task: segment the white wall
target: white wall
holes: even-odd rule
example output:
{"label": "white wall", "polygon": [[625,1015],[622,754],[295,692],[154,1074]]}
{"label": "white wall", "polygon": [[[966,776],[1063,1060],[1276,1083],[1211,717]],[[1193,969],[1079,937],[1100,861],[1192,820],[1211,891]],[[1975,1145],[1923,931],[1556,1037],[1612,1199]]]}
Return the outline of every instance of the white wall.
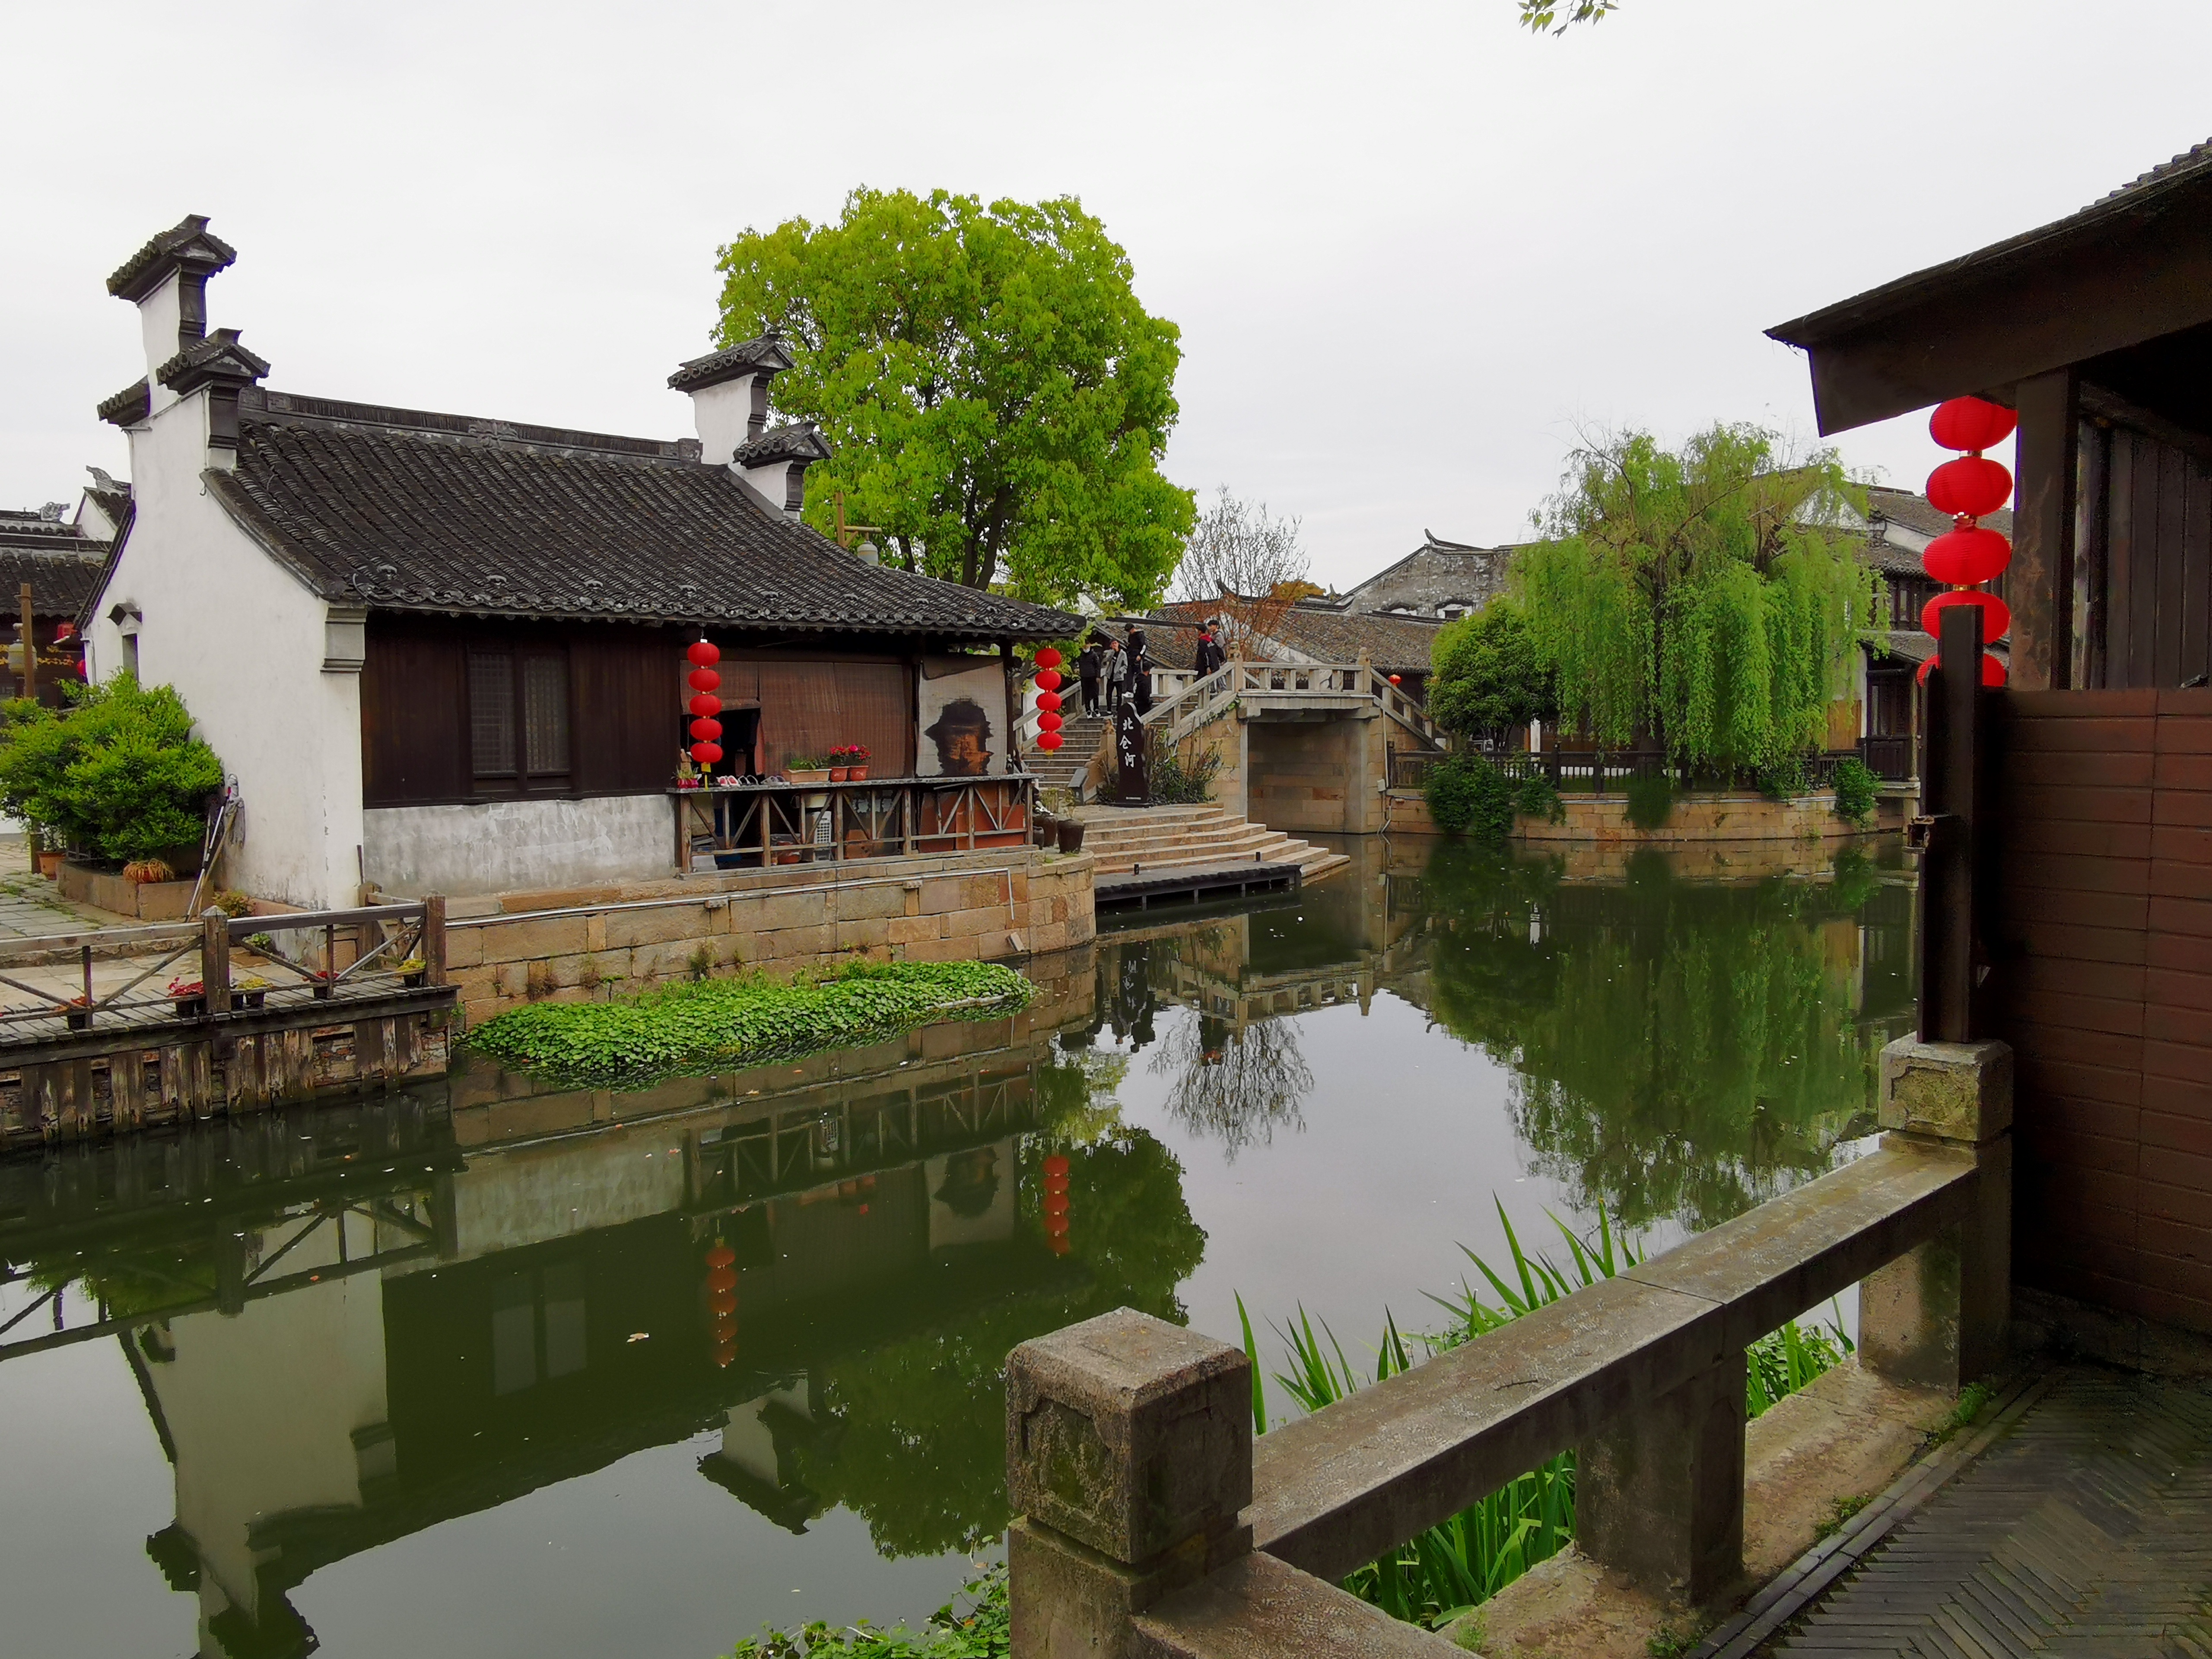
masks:
{"label": "white wall", "polygon": [[675,872],[673,805],[665,794],[574,799],[540,799],[368,810],[362,816],[366,878],[386,892],[411,896],[430,892],[470,895],[611,881],[661,878]]}
{"label": "white wall", "polygon": [[120,602],[143,613],[137,643],[142,681],[174,685],[241,792],[240,825],[224,871],[225,881],[255,896],[312,908],[348,906],[357,901],[362,842],[362,759],[359,674],[324,672],[327,605],[240,528],[204,486],[208,397],[203,391],[171,404],[129,435],[137,507],[134,528],[88,630],[89,671],[96,679],[111,677],[124,665],[121,635],[107,613]]}

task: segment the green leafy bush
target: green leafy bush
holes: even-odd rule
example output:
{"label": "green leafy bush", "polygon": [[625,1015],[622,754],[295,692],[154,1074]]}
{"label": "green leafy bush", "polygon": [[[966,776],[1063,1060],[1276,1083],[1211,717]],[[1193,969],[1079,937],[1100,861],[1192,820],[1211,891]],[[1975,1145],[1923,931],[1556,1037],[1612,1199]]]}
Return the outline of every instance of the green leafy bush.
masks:
{"label": "green leafy bush", "polygon": [[1881,790],[1881,778],[1856,755],[1840,761],[1835,768],[1832,782],[1836,813],[1850,823],[1863,823],[1871,817]]}
{"label": "green leafy bush", "polygon": [[1798,799],[1812,792],[1811,779],[1803,756],[1791,755],[1758,768],[1755,772],[1755,781],[1759,792],[1770,799],[1783,801]]}
{"label": "green leafy bush", "polygon": [[1174,752],[1163,753],[1156,761],[1150,780],[1152,799],[1159,804],[1201,804],[1212,799],[1212,784],[1222,762],[1218,752],[1208,750],[1187,767]]}
{"label": "green leafy bush", "polygon": [[1564,815],[1564,805],[1547,779],[1539,775],[1516,781],[1479,755],[1463,752],[1449,757],[1431,770],[1423,786],[1424,797],[1437,828],[1450,834],[1466,834],[1488,842],[1500,842],[1511,833],[1516,817],[1525,815],[1556,821]]}
{"label": "green leafy bush", "polygon": [[1539,656],[1525,617],[1510,599],[1497,599],[1471,616],[1455,620],[1439,630],[1431,649],[1432,673],[1426,696],[1427,712],[1443,727],[1459,734],[1497,738],[1539,718],[1549,721],[1557,718],[1558,701],[1553,672]]}
{"label": "green leafy bush", "polygon": [[468,1036],[472,1047],[501,1062],[540,1068],[575,1086],[644,1087],[664,1076],[734,1064],[749,1065],[823,1048],[877,1041],[915,1025],[945,1018],[994,1017],[1025,1005],[1032,993],[1029,981],[1009,967],[983,963],[853,963],[822,978],[781,982],[758,976],[683,984],[603,1002],[534,1003],[500,1014]]}
{"label": "green leafy bush", "polygon": [[1672,779],[1663,772],[1656,775],[1632,776],[1626,785],[1626,814],[1633,827],[1648,832],[1662,827],[1670,817],[1674,797]]}
{"label": "green leafy bush", "polygon": [[191,717],[171,687],[143,688],[127,673],[97,685],[70,690],[73,706],[57,712],[20,700],[7,706],[8,725],[0,743],[0,807],[52,834],[73,850],[115,862],[149,858],[199,845],[205,801],[222,783],[222,765],[210,745],[191,735]]}
{"label": "green leafy bush", "polygon": [[1003,1659],[1011,1653],[1010,1607],[1006,1568],[996,1565],[963,1586],[968,1606],[948,1603],[929,1617],[924,1632],[911,1634],[903,1626],[885,1632],[866,1622],[835,1631],[819,1621],[787,1633],[772,1632],[740,1642],[728,1659]]}

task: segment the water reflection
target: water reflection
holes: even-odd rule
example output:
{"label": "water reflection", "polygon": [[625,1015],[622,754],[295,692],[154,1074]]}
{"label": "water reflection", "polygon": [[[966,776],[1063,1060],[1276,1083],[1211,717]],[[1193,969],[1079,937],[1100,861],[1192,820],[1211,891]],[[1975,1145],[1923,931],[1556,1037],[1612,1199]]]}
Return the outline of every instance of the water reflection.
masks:
{"label": "water reflection", "polygon": [[[1440,1099],[1492,1060],[1512,1070],[1507,1109],[1526,1157],[1586,1206],[1705,1224],[1819,1169],[1864,1116],[1869,1056],[1909,1005],[1909,894],[1898,873],[1861,860],[1689,883],[1657,864],[1578,866],[1371,843],[1348,878],[1287,904],[1133,927],[1032,972],[1040,996],[1029,1012],[751,1073],[672,1080],[637,1095],[546,1091],[481,1069],[439,1091],[0,1164],[0,1419],[33,1420],[33,1357],[97,1343],[126,1368],[173,1474],[173,1516],[145,1540],[142,1572],[194,1599],[199,1652],[239,1658],[379,1646],[364,1628],[314,1630],[299,1604],[311,1575],[356,1573],[397,1609],[434,1573],[470,1574],[469,1532],[447,1531],[451,1562],[378,1553],[386,1546],[623,1465],[662,1509],[712,1500],[717,1570],[691,1602],[622,1582],[591,1583],[647,1651],[711,1651],[763,1619],[799,1613],[756,1567],[768,1527],[825,1551],[807,1615],[919,1614],[934,1596],[884,1603],[884,1563],[990,1549],[1004,1528],[1002,1357],[1025,1338],[1123,1304],[1176,1321],[1210,1244],[1173,1144],[1265,1172],[1300,1139],[1378,1106],[1317,1085],[1326,1035],[1391,1004],[1416,1009]],[[54,1585],[88,1653],[149,1639],[106,1623],[100,1584]],[[507,1628],[495,1597],[477,1631],[421,1635],[416,1651],[477,1651]],[[0,1511],[0,1565],[39,1522],[20,1499]],[[1070,1159],[1064,1230],[1042,1193],[1046,1157]],[[1401,1170],[1432,1149],[1378,1133],[1368,1155]],[[1478,1195],[1511,1172],[1468,1168],[1458,1178]],[[836,1541],[836,1514],[865,1522],[866,1545]]]}

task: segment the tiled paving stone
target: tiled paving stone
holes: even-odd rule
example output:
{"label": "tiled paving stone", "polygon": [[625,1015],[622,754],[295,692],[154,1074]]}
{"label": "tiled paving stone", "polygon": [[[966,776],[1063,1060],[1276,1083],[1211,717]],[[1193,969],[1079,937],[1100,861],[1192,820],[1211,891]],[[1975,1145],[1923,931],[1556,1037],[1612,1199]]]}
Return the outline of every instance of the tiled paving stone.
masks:
{"label": "tiled paving stone", "polygon": [[2111,1659],[2212,1659],[2212,1386],[2083,1368],[2063,1371],[2011,1428],[1761,1653],[1778,1656],[1890,1655],[1963,1659],[2042,1653]]}

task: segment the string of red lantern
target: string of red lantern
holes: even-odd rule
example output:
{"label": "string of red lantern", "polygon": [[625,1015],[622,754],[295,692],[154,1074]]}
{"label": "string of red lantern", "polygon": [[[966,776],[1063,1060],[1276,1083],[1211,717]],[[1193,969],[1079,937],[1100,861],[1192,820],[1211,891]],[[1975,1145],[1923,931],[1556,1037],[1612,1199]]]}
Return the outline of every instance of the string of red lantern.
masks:
{"label": "string of red lantern", "polygon": [[708,1269],[706,1285],[714,1344],[714,1359],[718,1367],[726,1368],[735,1358],[736,1332],[735,1322],[737,1274],[734,1267],[735,1252],[720,1241],[704,1254]]}
{"label": "string of red lantern", "polygon": [[1048,1248],[1056,1255],[1066,1255],[1071,1249],[1069,1212],[1070,1160],[1065,1156],[1055,1154],[1043,1159],[1044,1181],[1043,1214]]}
{"label": "string of red lantern", "polygon": [[[1954,528],[1929,543],[1922,557],[1926,574],[1948,587],[1923,605],[1920,618],[1923,630],[1938,639],[1944,610],[1968,604],[1982,610],[1984,641],[1993,642],[2008,632],[2012,615],[2003,599],[1978,587],[2002,574],[2012,559],[2012,546],[2003,534],[1978,524],[1979,518],[2000,510],[2012,492],[2013,479],[2007,468],[1981,453],[2012,434],[2018,423],[2014,411],[1976,397],[1949,398],[1934,410],[1929,423],[1930,436],[1940,447],[1966,453],[1936,467],[1927,480],[1927,497],[1932,505],[1954,520]],[[1981,666],[1981,683],[1993,687],[2005,684],[2005,665],[1986,651]],[[1923,684],[1937,662],[1932,655],[1919,669],[1917,678]]]}
{"label": "string of red lantern", "polygon": [[1064,740],[1060,732],[1064,720],[1058,712],[1062,703],[1057,691],[1064,681],[1057,671],[1063,659],[1056,648],[1047,647],[1036,652],[1034,683],[1037,691],[1036,705],[1039,709],[1037,747],[1048,752],[1061,748]]}
{"label": "string of red lantern", "polygon": [[694,693],[684,705],[692,718],[689,729],[692,742],[689,751],[692,760],[702,769],[708,769],[723,759],[723,750],[718,741],[722,733],[722,726],[716,717],[723,708],[717,693],[720,680],[713,665],[720,660],[720,649],[702,636],[687,648],[686,658],[694,665],[686,681]]}

